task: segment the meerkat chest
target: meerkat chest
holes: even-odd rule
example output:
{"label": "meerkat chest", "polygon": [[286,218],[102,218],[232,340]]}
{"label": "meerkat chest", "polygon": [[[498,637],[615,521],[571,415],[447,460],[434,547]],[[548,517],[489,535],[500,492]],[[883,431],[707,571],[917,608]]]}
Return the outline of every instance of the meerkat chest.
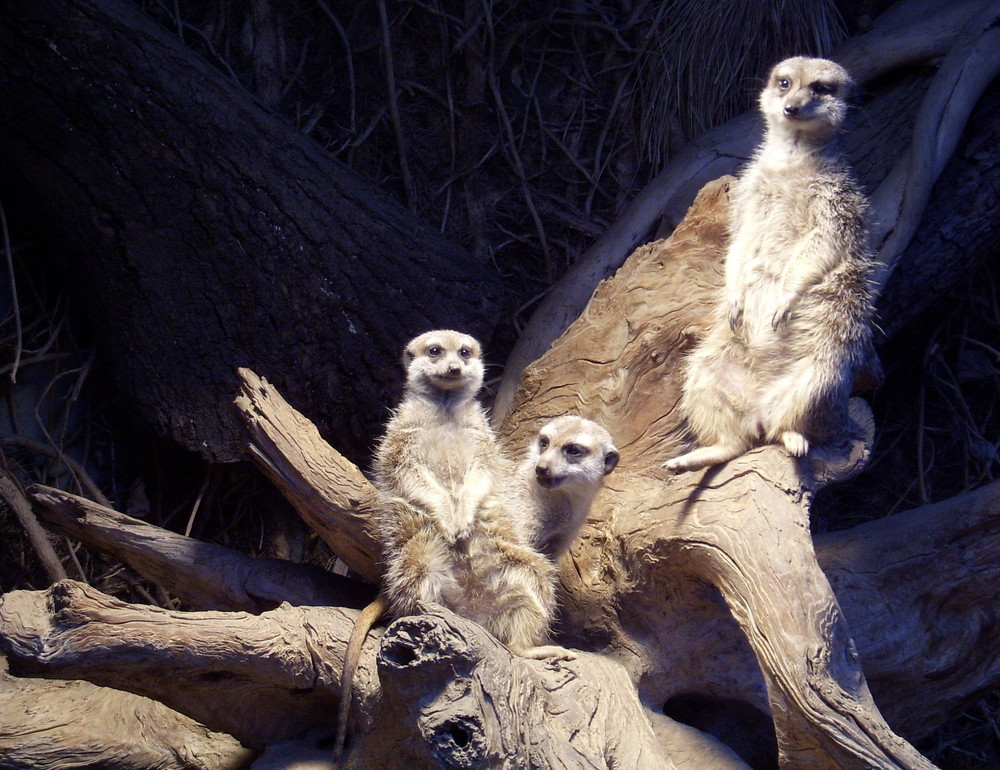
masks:
{"label": "meerkat chest", "polygon": [[739,187],[737,197],[737,224],[745,237],[749,237],[762,248],[780,249],[797,242],[815,227],[815,209],[811,178],[807,175],[799,173],[770,174],[761,172],[750,176]]}
{"label": "meerkat chest", "polygon": [[427,469],[442,479],[457,479],[467,474],[470,468],[477,467],[483,464],[486,443],[483,432],[467,427],[443,426],[429,426],[421,429],[415,436],[416,450]]}

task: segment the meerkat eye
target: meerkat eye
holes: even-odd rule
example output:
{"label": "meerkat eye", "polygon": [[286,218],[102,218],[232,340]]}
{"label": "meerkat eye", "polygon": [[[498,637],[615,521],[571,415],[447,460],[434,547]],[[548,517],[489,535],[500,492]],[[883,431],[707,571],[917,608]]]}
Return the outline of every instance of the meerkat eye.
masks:
{"label": "meerkat eye", "polygon": [[469,359],[472,355],[472,350],[468,347],[463,347],[459,351],[460,356],[464,359]]}
{"label": "meerkat eye", "polygon": [[539,450],[543,451],[548,448],[549,444],[549,439],[545,436],[540,436],[538,442]]}
{"label": "meerkat eye", "polygon": [[579,458],[588,454],[588,450],[583,446],[576,444],[568,444],[563,448],[563,452],[570,458]]}
{"label": "meerkat eye", "polygon": [[438,357],[442,352],[442,347],[435,345],[431,345],[427,350],[427,355],[433,358]]}
{"label": "meerkat eye", "polygon": [[815,95],[820,96],[832,94],[835,92],[835,87],[829,84],[821,82],[812,83],[811,89]]}
{"label": "meerkat eye", "polygon": [[778,87],[782,90],[786,89],[790,86],[790,82],[788,78],[778,78],[777,83]]}

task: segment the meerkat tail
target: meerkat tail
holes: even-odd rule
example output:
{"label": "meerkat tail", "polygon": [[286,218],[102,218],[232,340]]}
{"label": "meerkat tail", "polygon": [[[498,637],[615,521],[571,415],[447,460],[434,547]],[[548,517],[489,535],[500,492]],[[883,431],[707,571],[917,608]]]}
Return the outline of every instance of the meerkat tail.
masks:
{"label": "meerkat tail", "polygon": [[363,645],[369,632],[374,625],[386,612],[387,604],[384,598],[380,595],[363,609],[357,619],[350,635],[344,659],[340,687],[340,698],[336,737],[334,747],[334,759],[339,759],[345,748],[347,726],[354,678]]}
{"label": "meerkat tail", "polygon": [[662,466],[673,472],[681,472],[698,470],[705,467],[722,463],[732,459],[744,453],[748,448],[746,444],[742,443],[722,443],[696,449],[665,462]]}

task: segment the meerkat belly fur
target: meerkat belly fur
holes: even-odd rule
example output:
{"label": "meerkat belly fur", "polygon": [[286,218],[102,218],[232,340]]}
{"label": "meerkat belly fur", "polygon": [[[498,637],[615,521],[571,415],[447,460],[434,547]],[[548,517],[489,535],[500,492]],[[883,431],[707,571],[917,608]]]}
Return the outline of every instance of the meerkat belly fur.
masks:
{"label": "meerkat belly fur", "polygon": [[361,613],[352,632],[344,660],[335,755],[340,756],[344,746],[353,676],[367,632],[384,613],[397,617],[417,613],[422,602],[435,602],[483,626],[514,653],[529,658],[575,658],[566,648],[544,644],[555,608],[555,568],[553,562],[531,546],[530,503],[515,481],[516,465],[500,450],[483,408],[475,397],[482,385],[484,372],[479,343],[472,337],[452,330],[437,330],[417,336],[405,348],[403,360],[407,375],[403,398],[390,420],[374,455],[374,482],[380,496],[377,533],[382,549],[382,584],[380,596]]}
{"label": "meerkat belly fur", "polygon": [[618,464],[619,454],[608,431],[597,423],[576,415],[562,415],[543,425],[524,458],[518,476],[534,514],[530,522],[532,544],[554,561],[565,552],[576,537],[589,512],[593,499],[603,485],[604,479]]}
{"label": "meerkat belly fur", "polygon": [[700,447],[665,463],[673,471],[693,470],[727,461],[762,443],[781,443],[794,457],[806,454],[811,442],[822,444],[839,439],[845,431],[852,380],[870,344],[872,306],[870,278],[872,263],[868,248],[864,199],[839,151],[839,138],[853,84],[845,69],[828,60],[795,57],[776,64],[759,99],[767,130],[762,144],[731,190],[730,241],[726,256],[724,292],[708,333],[687,358],[680,409]]}

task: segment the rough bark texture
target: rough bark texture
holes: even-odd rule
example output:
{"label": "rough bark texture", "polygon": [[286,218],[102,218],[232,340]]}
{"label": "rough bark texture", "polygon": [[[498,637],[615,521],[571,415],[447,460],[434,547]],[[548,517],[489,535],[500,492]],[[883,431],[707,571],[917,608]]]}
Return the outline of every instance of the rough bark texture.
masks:
{"label": "rough bark texture", "polygon": [[234,770],[247,767],[255,755],[227,734],[212,731],[156,701],[119,690],[100,687],[79,679],[57,682],[8,675],[5,661],[0,661],[0,766],[7,768],[31,768],[35,770],[59,770],[71,766],[131,770]]}
{"label": "rough bark texture", "polygon": [[57,235],[89,310],[107,368],[147,422],[182,446],[219,462],[242,457],[243,443],[230,406],[238,366],[249,366],[271,378],[346,453],[360,462],[381,418],[384,383],[397,381],[398,352],[408,338],[429,328],[460,325],[488,340],[497,309],[499,282],[489,265],[480,264],[282,120],[267,111],[126,0],[6,0],[0,10],[0,148],[6,162],[46,213],[39,233]]}
{"label": "rough bark texture", "polygon": [[31,499],[43,520],[51,530],[112,554],[144,577],[164,588],[191,609],[234,610],[258,613],[287,602],[296,605],[334,605],[360,608],[375,596],[360,590],[356,582],[311,565],[302,565],[271,558],[252,558],[231,549],[199,541],[149,524],[88,500],[56,489],[38,486],[30,490]]}

